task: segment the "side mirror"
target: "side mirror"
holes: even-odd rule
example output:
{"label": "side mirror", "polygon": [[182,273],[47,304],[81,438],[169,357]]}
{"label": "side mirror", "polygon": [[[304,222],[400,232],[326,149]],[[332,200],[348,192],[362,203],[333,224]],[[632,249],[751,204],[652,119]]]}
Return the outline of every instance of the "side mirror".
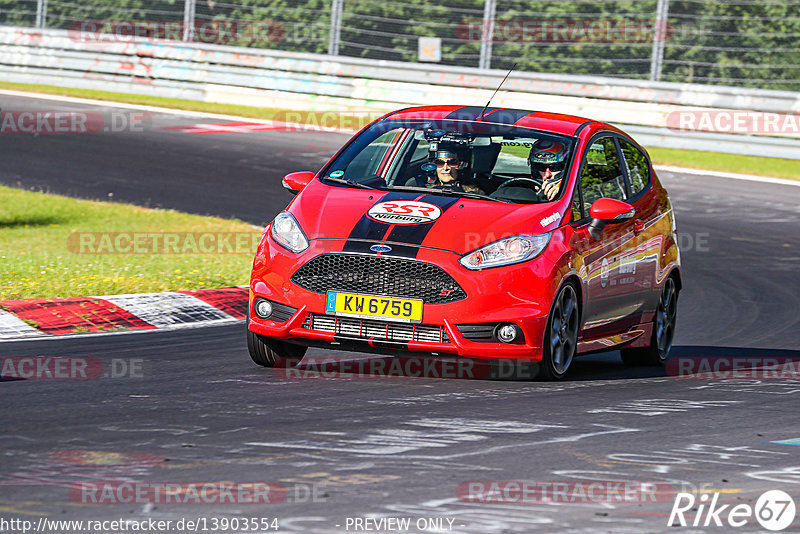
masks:
{"label": "side mirror", "polygon": [[635,216],[635,208],[631,205],[622,201],[610,198],[600,198],[593,202],[590,208],[590,216],[592,219],[589,225],[588,230],[590,235],[593,239],[598,240],[605,226],[609,224],[615,224],[627,221]]}
{"label": "side mirror", "polygon": [[282,181],[282,186],[293,194],[297,194],[306,187],[315,176],[314,172],[308,171],[300,171],[287,174]]}

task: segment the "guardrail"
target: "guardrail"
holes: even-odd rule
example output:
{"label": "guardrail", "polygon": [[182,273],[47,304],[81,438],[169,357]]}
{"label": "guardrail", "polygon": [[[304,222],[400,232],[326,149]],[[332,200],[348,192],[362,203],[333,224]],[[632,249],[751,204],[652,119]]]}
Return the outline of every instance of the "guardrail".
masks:
{"label": "guardrail", "polygon": [[[79,38],[67,31],[9,27],[0,27],[0,72],[6,81],[95,89],[261,107],[279,107],[310,110],[387,110],[405,106],[456,102],[483,106],[506,72],[392,62],[172,41],[140,42],[96,42]],[[514,73],[491,103],[495,106],[534,109],[575,114],[621,125],[645,145],[739,153],[800,159],[800,94],[791,92],[541,74]],[[787,130],[776,137],[677,130],[674,114],[724,110],[770,112],[788,124],[798,124],[798,131]]]}

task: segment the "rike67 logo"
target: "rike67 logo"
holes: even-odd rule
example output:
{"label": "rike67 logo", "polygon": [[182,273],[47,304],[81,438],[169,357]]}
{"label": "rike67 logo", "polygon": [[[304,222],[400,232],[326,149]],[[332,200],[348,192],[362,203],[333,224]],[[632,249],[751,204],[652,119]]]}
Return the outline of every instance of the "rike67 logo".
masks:
{"label": "rike67 logo", "polygon": [[378,203],[368,211],[368,216],[373,219],[384,223],[401,225],[406,224],[419,224],[432,222],[440,217],[442,212],[440,208],[433,204],[417,201],[388,201]]}
{"label": "rike67 logo", "polygon": [[[734,505],[728,504],[718,504],[720,493],[709,494],[704,492],[697,497],[694,493],[678,492],[668,520],[668,525],[685,527],[690,524],[694,527],[741,527],[756,520],[762,528],[772,531],[782,531],[791,525],[795,519],[796,509],[794,501],[790,495],[780,490],[769,490],[760,495],[754,506],[743,503]],[[691,515],[694,511],[693,522]]]}

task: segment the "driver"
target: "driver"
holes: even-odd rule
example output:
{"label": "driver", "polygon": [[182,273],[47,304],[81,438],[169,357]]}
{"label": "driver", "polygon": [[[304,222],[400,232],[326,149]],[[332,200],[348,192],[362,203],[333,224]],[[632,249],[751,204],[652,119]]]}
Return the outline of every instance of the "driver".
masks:
{"label": "driver", "polygon": [[[436,165],[436,178],[425,185],[429,188],[447,186],[451,186],[455,189],[459,189],[468,192],[473,192],[481,194],[486,193],[476,185],[469,183],[460,176],[461,172],[467,168],[469,159],[467,154],[448,144],[442,143],[434,153],[431,162]],[[468,174],[464,172],[465,177]]]}
{"label": "driver", "polygon": [[558,141],[543,139],[536,140],[532,147],[528,158],[531,169],[531,177],[542,179],[542,188],[536,187],[537,191],[541,190],[541,194],[549,201],[556,197],[561,186],[562,178],[561,174],[564,169],[567,152],[566,146]]}

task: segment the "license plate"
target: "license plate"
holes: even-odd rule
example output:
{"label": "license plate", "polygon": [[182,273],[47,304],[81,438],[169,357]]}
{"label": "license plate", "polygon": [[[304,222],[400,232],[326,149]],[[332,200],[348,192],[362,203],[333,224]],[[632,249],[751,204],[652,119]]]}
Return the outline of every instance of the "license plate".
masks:
{"label": "license plate", "polygon": [[363,318],[385,319],[403,322],[418,323],[422,321],[423,301],[418,299],[409,299],[358,294],[328,291],[326,301],[326,312],[330,314]]}

